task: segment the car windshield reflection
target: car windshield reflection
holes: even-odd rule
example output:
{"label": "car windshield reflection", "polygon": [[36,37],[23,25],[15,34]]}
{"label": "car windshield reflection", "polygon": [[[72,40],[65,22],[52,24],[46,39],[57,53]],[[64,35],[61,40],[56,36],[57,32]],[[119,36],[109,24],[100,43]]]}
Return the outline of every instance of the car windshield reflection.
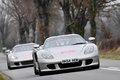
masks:
{"label": "car windshield reflection", "polygon": [[33,45],[26,45],[22,46],[18,46],[13,49],[13,53],[25,51],[29,51],[33,49]]}
{"label": "car windshield reflection", "polygon": [[87,42],[80,36],[63,36],[65,37],[60,37],[49,39],[49,40],[45,42],[44,47],[45,48],[50,48],[64,46],[72,45],[85,44]]}

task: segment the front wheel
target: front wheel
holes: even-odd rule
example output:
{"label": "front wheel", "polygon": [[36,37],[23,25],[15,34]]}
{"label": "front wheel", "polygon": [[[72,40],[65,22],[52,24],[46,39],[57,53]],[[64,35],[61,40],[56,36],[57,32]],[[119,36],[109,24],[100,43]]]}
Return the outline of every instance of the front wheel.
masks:
{"label": "front wheel", "polygon": [[11,70],[12,70],[12,68],[8,63],[7,65],[8,69]]}
{"label": "front wheel", "polygon": [[9,62],[7,58],[7,66],[9,70],[12,70],[12,67],[11,67]]}
{"label": "front wheel", "polygon": [[37,69],[36,68],[36,64],[37,64],[34,56],[33,59],[33,66],[35,75],[38,75],[39,74]]}
{"label": "front wheel", "polygon": [[100,61],[97,62],[99,63],[91,68],[95,69],[99,69],[100,67]]}
{"label": "front wheel", "polygon": [[40,70],[40,65],[37,61],[38,67],[38,72],[40,76],[42,75],[41,68]]}
{"label": "front wheel", "polygon": [[98,57],[98,65],[95,66],[95,69],[99,69],[100,67],[100,59]]}
{"label": "front wheel", "polygon": [[97,64],[99,65],[94,66],[95,69],[99,69],[100,67],[100,63]]}

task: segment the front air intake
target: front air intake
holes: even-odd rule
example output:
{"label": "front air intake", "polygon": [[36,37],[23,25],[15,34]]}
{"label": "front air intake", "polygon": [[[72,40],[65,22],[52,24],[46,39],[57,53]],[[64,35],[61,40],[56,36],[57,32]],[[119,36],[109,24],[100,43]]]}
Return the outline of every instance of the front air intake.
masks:
{"label": "front air intake", "polygon": [[88,59],[86,60],[85,61],[85,65],[89,65],[90,64],[93,62],[93,59]]}
{"label": "front air intake", "polygon": [[46,66],[49,68],[50,69],[56,69],[54,64],[50,64]]}

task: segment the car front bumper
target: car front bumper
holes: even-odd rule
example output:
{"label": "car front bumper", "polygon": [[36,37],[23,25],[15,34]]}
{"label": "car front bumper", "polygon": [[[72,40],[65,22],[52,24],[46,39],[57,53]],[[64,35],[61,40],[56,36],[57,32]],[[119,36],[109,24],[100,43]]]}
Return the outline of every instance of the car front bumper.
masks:
{"label": "car front bumper", "polygon": [[32,66],[33,64],[33,60],[31,59],[29,60],[21,60],[13,61],[9,61],[9,65],[12,67],[17,67],[28,66]]}
{"label": "car front bumper", "polygon": [[42,60],[40,59],[38,60],[39,62],[40,67],[41,71],[42,72],[51,71],[64,70],[78,68],[88,67],[91,66],[95,66],[99,65],[99,56],[97,55],[95,56],[83,58],[79,58],[79,61],[77,62],[67,63],[63,64],[61,60],[57,61],[59,60],[55,61],[50,61],[46,62],[48,61],[42,62]]}

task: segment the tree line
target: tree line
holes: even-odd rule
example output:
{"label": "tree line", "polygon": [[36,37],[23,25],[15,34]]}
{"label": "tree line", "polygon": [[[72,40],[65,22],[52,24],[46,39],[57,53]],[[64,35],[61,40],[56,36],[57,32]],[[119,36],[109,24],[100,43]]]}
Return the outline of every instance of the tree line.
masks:
{"label": "tree line", "polygon": [[[80,36],[84,36],[85,32],[85,30],[84,29],[88,21],[89,22],[90,22],[91,29],[90,31],[90,35],[94,37],[96,36],[96,15],[97,15],[102,11],[103,11],[106,6],[106,4],[111,2],[115,0],[1,0],[2,4],[0,7],[0,16],[2,16],[0,20],[2,20],[0,24],[0,32],[2,37],[1,38],[2,42],[2,46],[6,46],[6,42],[5,42],[8,37],[13,29],[17,27],[17,29],[18,30],[14,31],[13,36],[16,32],[17,37],[17,41],[13,39],[12,41],[16,43],[20,43],[35,42],[41,44],[42,44],[47,37],[54,35],[65,34],[76,33],[82,35]],[[63,27],[55,24],[61,20],[63,20],[63,22],[61,21],[63,26]],[[61,29],[60,31],[57,29]],[[12,30],[11,30],[11,26],[12,28]],[[59,28],[60,27],[62,28]]]}

